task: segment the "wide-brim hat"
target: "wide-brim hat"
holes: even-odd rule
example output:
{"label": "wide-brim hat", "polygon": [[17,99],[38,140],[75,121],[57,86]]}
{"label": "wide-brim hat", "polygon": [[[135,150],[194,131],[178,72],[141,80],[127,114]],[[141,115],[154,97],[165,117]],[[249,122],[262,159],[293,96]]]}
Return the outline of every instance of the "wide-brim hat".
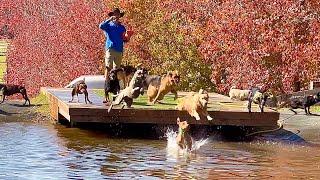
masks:
{"label": "wide-brim hat", "polygon": [[114,10],[108,13],[108,16],[112,16],[115,14],[113,13],[117,13],[116,12],[120,14],[120,17],[123,17],[125,13],[120,11],[120,9],[119,8],[115,8]]}

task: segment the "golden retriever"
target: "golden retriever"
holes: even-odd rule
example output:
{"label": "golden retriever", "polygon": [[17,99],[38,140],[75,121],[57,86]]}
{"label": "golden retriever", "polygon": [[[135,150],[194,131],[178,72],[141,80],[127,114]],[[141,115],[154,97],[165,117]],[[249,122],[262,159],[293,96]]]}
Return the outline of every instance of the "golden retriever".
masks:
{"label": "golden retriever", "polygon": [[185,110],[193,117],[197,120],[200,120],[200,114],[205,115],[208,120],[212,120],[213,119],[209,114],[207,111],[207,105],[209,100],[209,96],[207,92],[202,89],[200,89],[199,92],[193,95],[189,95],[183,98],[178,104],[176,108],[177,109],[181,111]]}

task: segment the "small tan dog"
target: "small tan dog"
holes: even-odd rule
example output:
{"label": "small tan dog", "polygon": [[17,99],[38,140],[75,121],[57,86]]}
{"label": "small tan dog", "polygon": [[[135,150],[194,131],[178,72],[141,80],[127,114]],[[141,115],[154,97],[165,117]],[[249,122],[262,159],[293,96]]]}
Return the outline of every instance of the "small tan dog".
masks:
{"label": "small tan dog", "polygon": [[209,114],[207,111],[207,105],[209,100],[209,96],[207,92],[202,89],[200,89],[198,93],[192,95],[188,95],[181,100],[175,108],[181,111],[185,110],[193,117],[197,119],[195,120],[200,120],[200,118],[199,114],[205,115],[208,120],[212,120],[213,119]]}
{"label": "small tan dog", "polygon": [[181,149],[184,149],[191,150],[192,146],[192,139],[189,133],[189,125],[187,121],[180,121],[180,118],[177,118],[177,123],[179,127],[178,133],[176,139],[176,141],[178,145]]}
{"label": "small tan dog", "polygon": [[177,92],[175,88],[177,84],[178,84],[180,80],[180,76],[177,70],[173,71],[170,71],[162,78],[160,83],[153,83],[149,84],[147,92],[148,99],[149,103],[155,104],[158,101],[163,99],[166,94],[170,92],[174,94],[175,95],[174,100],[177,99]]}

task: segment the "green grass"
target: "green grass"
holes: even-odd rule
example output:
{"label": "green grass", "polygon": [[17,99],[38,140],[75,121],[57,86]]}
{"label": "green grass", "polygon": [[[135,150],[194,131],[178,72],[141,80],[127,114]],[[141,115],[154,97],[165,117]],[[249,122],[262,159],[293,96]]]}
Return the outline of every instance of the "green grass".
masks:
{"label": "green grass", "polygon": [[6,62],[6,56],[0,56],[0,63],[5,62]]}
{"label": "green grass", "polygon": [[[139,96],[136,100],[135,98],[132,106],[135,108],[147,109],[151,108],[154,109],[175,109],[175,107],[177,104],[179,100],[174,100],[174,95],[170,94],[166,95],[162,101],[161,100],[162,104],[157,103],[154,105],[152,105],[148,104],[148,102],[146,94],[142,95],[144,96]],[[94,90],[94,92],[98,95],[102,97],[104,97],[104,91],[102,90]]]}
{"label": "green grass", "polygon": [[320,112],[320,105],[316,105],[318,106],[312,106],[311,108],[311,112]]}
{"label": "green grass", "polygon": [[34,98],[31,99],[31,104],[35,106],[36,107],[35,112],[45,115],[50,115],[50,111],[48,99],[47,99],[46,95],[45,95],[41,93],[39,95]]}
{"label": "green grass", "polygon": [[1,54],[0,59],[0,82],[4,82],[4,75],[7,69],[6,60],[6,56],[3,55],[5,55],[7,50],[8,42],[4,41],[5,40],[0,40],[0,56]]}

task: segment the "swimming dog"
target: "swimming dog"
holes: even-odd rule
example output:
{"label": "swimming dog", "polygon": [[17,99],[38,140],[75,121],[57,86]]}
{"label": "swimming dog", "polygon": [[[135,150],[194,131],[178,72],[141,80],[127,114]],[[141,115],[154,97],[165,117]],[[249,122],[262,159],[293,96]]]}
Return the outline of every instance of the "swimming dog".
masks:
{"label": "swimming dog", "polygon": [[176,141],[178,145],[181,149],[184,149],[191,150],[192,146],[192,139],[189,133],[189,129],[190,129],[189,125],[187,121],[181,121],[180,118],[177,118],[177,123],[179,127],[178,133],[176,139]]}
{"label": "swimming dog", "polygon": [[207,92],[202,89],[200,89],[198,93],[184,97],[178,104],[176,108],[177,109],[181,111],[185,110],[193,117],[197,120],[200,120],[200,118],[199,114],[205,115],[208,120],[212,120],[213,119],[209,114],[207,111],[207,105],[209,100],[209,96]]}

